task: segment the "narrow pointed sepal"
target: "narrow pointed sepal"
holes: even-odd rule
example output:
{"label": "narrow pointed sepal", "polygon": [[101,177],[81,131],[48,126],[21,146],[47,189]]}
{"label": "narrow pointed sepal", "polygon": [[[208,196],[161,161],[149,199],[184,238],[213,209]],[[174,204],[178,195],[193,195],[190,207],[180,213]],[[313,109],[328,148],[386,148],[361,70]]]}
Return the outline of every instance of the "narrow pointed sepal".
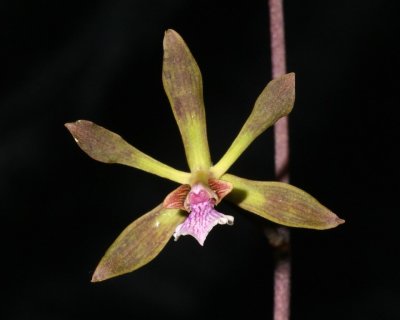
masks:
{"label": "narrow pointed sepal", "polygon": [[106,163],[117,163],[133,167],[171,180],[180,183],[187,183],[190,178],[189,174],[175,169],[167,165],[162,163],[147,155],[132,146],[120,136],[90,121],[83,120],[79,120],[73,123],[66,123],[65,126],[70,132],[81,149],[92,158],[98,161]]}
{"label": "narrow pointed sepal", "polygon": [[203,95],[202,79],[200,70],[187,45],[178,33],[170,29],[165,32],[163,44],[164,50],[162,77],[163,85],[169,100],[177,123],[182,137],[187,159],[191,172],[208,169],[211,163],[207,138],[205,112],[204,108]]}
{"label": "narrow pointed sepal", "polygon": [[139,268],[148,263],[156,257],[165,246],[171,237],[176,228],[185,218],[181,211],[176,209],[164,209],[162,204],[140,217],[127,227],[114,242],[107,251],[97,267],[92,278],[92,282],[97,282],[131,272]]}
{"label": "narrow pointed sepal", "polygon": [[211,170],[216,178],[221,177],[256,138],[268,128],[273,125],[276,121],[290,113],[293,107],[295,98],[295,73],[289,73],[269,82],[256,101],[252,111],[238,135],[228,150],[221,159]]}
{"label": "narrow pointed sepal", "polygon": [[338,216],[321,204],[313,197],[301,189],[285,183],[277,182],[255,181],[241,178],[228,174],[226,174],[221,178],[234,184],[234,190],[226,198],[242,208],[274,222],[285,226],[316,229],[326,229],[333,228],[345,222]]}

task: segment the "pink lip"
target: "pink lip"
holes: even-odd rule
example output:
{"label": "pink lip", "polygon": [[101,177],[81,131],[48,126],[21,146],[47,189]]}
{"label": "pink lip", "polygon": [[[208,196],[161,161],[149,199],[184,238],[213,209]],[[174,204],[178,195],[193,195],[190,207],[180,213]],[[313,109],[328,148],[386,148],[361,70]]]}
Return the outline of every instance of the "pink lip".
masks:
{"label": "pink lip", "polygon": [[200,192],[196,194],[197,193],[191,192],[190,195],[190,203],[193,204],[197,204],[203,202],[208,201],[210,197],[209,196],[205,190],[201,190]]}

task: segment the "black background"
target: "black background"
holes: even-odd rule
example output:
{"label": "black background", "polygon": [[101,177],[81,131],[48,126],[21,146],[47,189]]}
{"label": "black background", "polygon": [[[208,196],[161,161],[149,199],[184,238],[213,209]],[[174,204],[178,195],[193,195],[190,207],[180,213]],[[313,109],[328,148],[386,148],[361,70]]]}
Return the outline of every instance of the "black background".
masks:
{"label": "black background", "polygon": [[[183,36],[197,60],[203,74],[209,141],[213,159],[217,161],[228,147],[244,122],[256,98],[270,78],[270,61],[267,1],[246,1],[236,4],[231,1],[21,1],[1,2],[0,143],[0,188],[2,297],[0,319],[135,319],[154,318],[194,319],[239,317],[272,319],[272,253],[263,235],[261,220],[227,203],[220,205],[220,211],[236,216],[234,227],[216,227],[202,248],[190,236],[170,243],[153,262],[133,273],[92,285],[90,278],[101,256],[116,237],[130,222],[157,205],[177,184],[128,167],[98,163],[84,155],[62,124],[79,119],[91,120],[119,134],[142,151],[179,169],[187,170],[180,137],[161,83],[162,42],[164,30],[171,27]],[[288,71],[296,73],[296,104],[290,117],[291,157],[291,182],[312,194],[346,221],[344,225],[329,231],[292,230],[293,263],[292,308],[293,319],[400,319],[400,290],[398,254],[398,164],[396,160],[398,121],[394,114],[398,106],[398,77],[399,57],[396,1],[289,1],[285,3]],[[258,180],[273,180],[272,129],[254,142],[231,169],[231,173]]]}

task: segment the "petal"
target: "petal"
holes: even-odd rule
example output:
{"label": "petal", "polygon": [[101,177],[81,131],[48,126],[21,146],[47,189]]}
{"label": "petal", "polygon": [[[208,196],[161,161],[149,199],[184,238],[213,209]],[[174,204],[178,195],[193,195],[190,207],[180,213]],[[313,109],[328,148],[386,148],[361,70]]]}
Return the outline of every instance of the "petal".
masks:
{"label": "petal", "polygon": [[180,35],[173,30],[166,30],[164,40],[164,54],[162,75],[163,85],[169,100],[183,140],[187,159],[191,172],[208,169],[211,165],[206,129],[206,124],[203,97],[202,79],[200,70],[188,47]]}
{"label": "petal", "polygon": [[232,216],[225,215],[215,210],[213,202],[211,200],[209,201],[201,202],[195,205],[191,205],[192,210],[187,219],[182,224],[178,225],[175,231],[174,236],[176,241],[182,235],[191,235],[203,246],[205,240],[208,234],[212,229],[212,228],[218,224],[224,224],[233,225],[234,219]]}
{"label": "petal", "polygon": [[297,227],[315,229],[326,229],[333,228],[340,224],[344,223],[344,220],[340,219],[332,212],[321,204],[309,194],[294,186],[285,183],[277,182],[254,181],[241,178],[228,174],[226,174],[221,178],[234,184],[234,190],[226,198],[235,203],[240,207],[276,223],[292,227]]}
{"label": "petal", "polygon": [[218,178],[223,175],[254,140],[269,127],[273,125],[278,119],[289,114],[293,107],[295,96],[295,73],[290,73],[271,81],[270,81],[258,98],[250,115],[236,138],[226,153],[220,160],[211,170],[215,177]]}
{"label": "petal", "polygon": [[92,122],[84,120],[79,120],[73,123],[66,123],[65,125],[72,135],[82,150],[95,160],[107,163],[117,163],[133,167],[179,183],[188,183],[190,176],[189,174],[175,169],[158,161],[135,148],[128,143],[120,136]]}
{"label": "petal", "polygon": [[154,259],[165,246],[171,237],[177,225],[183,221],[185,217],[180,210],[174,209],[164,209],[160,204],[158,207],[140,217],[127,227],[119,236],[107,251],[97,267],[92,278],[92,282],[101,281],[136,270]]}

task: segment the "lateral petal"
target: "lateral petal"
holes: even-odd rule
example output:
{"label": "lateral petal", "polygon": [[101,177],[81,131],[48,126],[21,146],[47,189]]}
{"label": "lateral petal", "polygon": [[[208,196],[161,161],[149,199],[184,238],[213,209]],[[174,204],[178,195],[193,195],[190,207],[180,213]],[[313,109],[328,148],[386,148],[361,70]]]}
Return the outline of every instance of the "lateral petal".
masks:
{"label": "lateral petal", "polygon": [[253,110],[237,136],[230,147],[221,159],[211,169],[211,171],[217,179],[226,172],[252,142],[262,133],[276,122],[280,118],[290,113],[293,107],[295,96],[295,73],[290,73],[269,82],[256,101]]}
{"label": "lateral petal", "polygon": [[92,158],[98,161],[106,163],[117,163],[133,167],[159,176],[183,184],[188,182],[190,178],[189,174],[175,169],[149,156],[132,146],[120,136],[90,121],[84,120],[79,120],[73,123],[66,123],[65,125],[70,132],[81,149]]}

